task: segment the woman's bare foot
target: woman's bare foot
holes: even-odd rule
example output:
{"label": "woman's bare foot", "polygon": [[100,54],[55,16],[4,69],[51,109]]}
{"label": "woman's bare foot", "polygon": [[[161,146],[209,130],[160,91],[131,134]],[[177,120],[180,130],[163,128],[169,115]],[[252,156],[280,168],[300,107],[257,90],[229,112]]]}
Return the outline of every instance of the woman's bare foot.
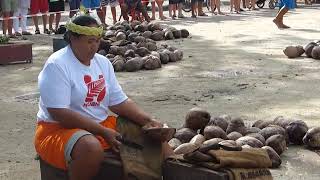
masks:
{"label": "woman's bare foot", "polygon": [[213,11],[211,11],[212,14],[217,15],[217,12]]}
{"label": "woman's bare foot", "polygon": [[279,29],[284,29],[291,28],[288,26],[283,24],[283,22],[281,22],[276,19],[273,20],[273,21]]}

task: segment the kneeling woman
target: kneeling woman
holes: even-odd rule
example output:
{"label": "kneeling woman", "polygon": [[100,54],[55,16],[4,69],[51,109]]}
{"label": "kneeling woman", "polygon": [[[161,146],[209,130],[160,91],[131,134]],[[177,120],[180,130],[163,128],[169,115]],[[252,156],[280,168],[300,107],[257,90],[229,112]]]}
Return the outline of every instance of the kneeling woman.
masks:
{"label": "kneeling woman", "polygon": [[116,123],[116,118],[107,114],[107,109],[142,126],[147,124],[155,127],[162,126],[162,124],[154,120],[125,95],[117,80],[111,63],[103,56],[96,53],[98,49],[103,29],[99,27],[96,20],[89,16],[78,16],[70,23],[66,24],[68,30],[66,35],[69,45],[53,54],[48,59],[38,77],[38,84],[40,91],[40,95],[39,110],[37,116],[37,126],[35,136],[35,147],[37,152],[44,161],[57,168],[68,170],[72,180],[88,180],[95,176],[103,159],[103,153],[105,149],[111,148],[117,150],[120,144],[116,138],[119,134],[115,131]]}

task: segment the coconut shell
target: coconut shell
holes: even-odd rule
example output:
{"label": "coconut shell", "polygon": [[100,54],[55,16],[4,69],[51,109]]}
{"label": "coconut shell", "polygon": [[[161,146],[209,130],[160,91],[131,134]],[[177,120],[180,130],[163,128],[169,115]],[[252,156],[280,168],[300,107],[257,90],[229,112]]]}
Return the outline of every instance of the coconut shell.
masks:
{"label": "coconut shell", "polygon": [[139,42],[136,47],[138,48],[142,47],[147,48],[147,46],[146,42]]}
{"label": "coconut shell", "polygon": [[265,128],[264,128],[258,133],[260,134],[266,139],[267,139],[272,136],[278,134],[280,134],[284,136],[286,135],[285,129],[279,126],[273,125],[274,126],[269,126]]}
{"label": "coconut shell", "polygon": [[150,54],[150,52],[147,48],[143,47],[138,48],[135,52],[137,54],[142,57],[146,56],[146,55]]}
{"label": "coconut shell", "polygon": [[135,26],[142,24],[141,23],[141,22],[136,20],[134,20],[129,23],[133,29]]}
{"label": "coconut shell", "polygon": [[155,41],[160,41],[164,39],[164,33],[161,31],[157,31],[153,32],[153,33],[150,38],[151,39]]}
{"label": "coconut shell", "polygon": [[174,152],[176,154],[185,154],[190,153],[196,150],[197,148],[198,150],[198,146],[194,145],[196,144],[190,143],[184,143],[182,144],[175,149]]}
{"label": "coconut shell", "polygon": [[189,128],[195,130],[202,129],[206,126],[209,121],[211,117],[210,113],[207,111],[203,109],[196,107],[191,109],[190,109],[187,114],[185,118],[185,120],[184,127]]}
{"label": "coconut shell", "polygon": [[286,127],[294,120],[290,119],[287,119],[282,116],[280,116],[276,117],[273,121],[273,124],[276,125],[280,126],[285,129],[286,129]]}
{"label": "coconut shell", "polygon": [[304,52],[305,54],[305,51],[303,47],[299,45],[295,47],[299,50],[298,51],[300,57]]}
{"label": "coconut shell", "polygon": [[283,51],[285,55],[289,58],[296,58],[300,56],[300,54],[298,48],[295,46],[290,46],[286,47]]}
{"label": "coconut shell", "polygon": [[253,127],[258,127],[256,128],[262,129],[268,126],[273,124],[273,121],[265,120],[260,120],[256,121],[253,125]]}
{"label": "coconut shell", "polygon": [[132,44],[128,44],[127,46],[126,44],[126,49],[130,50],[129,49],[136,51],[137,47],[136,46]]}
{"label": "coconut shell", "polygon": [[229,140],[234,140],[234,141],[240,138],[241,136],[242,138],[242,134],[241,134],[238,132],[232,132],[228,134],[227,137]]}
{"label": "coconut shell", "polygon": [[153,31],[160,30],[161,32],[162,29],[160,23],[154,22],[150,22],[147,26],[147,27],[149,31]]}
{"label": "coconut shell", "polygon": [[189,35],[189,31],[185,29],[181,29],[180,32],[181,30],[181,37],[183,38],[187,38]]}
{"label": "coconut shell", "polygon": [[180,139],[179,140],[183,143],[191,142],[190,141],[195,135],[197,135],[196,131],[193,130],[189,128],[182,128],[178,130],[177,130],[174,136],[174,138]]}
{"label": "coconut shell", "polygon": [[108,54],[112,54],[117,55],[118,51],[117,49],[119,48],[116,46],[111,46],[109,50]]}
{"label": "coconut shell", "polygon": [[113,54],[107,54],[105,57],[109,59],[114,58],[116,56]]}
{"label": "coconut shell", "polygon": [[127,50],[124,56],[124,57],[128,58],[126,57],[135,57],[135,51],[131,49],[130,49],[128,50]]}
{"label": "coconut shell", "polygon": [[146,38],[146,39],[151,37],[152,33],[151,31],[146,31],[142,33],[142,36]]}
{"label": "coconut shell", "polygon": [[167,64],[169,61],[169,55],[168,54],[164,52],[160,52],[159,55],[160,53],[160,59],[162,64]]}
{"label": "coconut shell", "polygon": [[200,147],[201,144],[206,140],[204,136],[200,134],[197,134],[197,135],[193,137],[190,141],[190,143],[192,143]]}
{"label": "coconut shell", "polygon": [[308,129],[308,127],[306,123],[301,120],[297,120],[292,122],[286,127],[286,130],[288,134],[289,138],[289,142],[293,143],[294,144],[299,145],[303,144],[303,142],[302,140],[306,133],[307,133]]}
{"label": "coconut shell", "polygon": [[181,38],[181,31],[179,30],[173,30],[172,32],[175,39],[177,39]]}
{"label": "coconut shell", "polygon": [[148,30],[147,26],[142,24],[138,25],[134,27],[134,31],[144,32]]}
{"label": "coconut shell", "polygon": [[99,50],[106,50],[106,52],[108,52],[110,48],[111,44],[111,42],[107,40],[101,39],[100,41]]}
{"label": "coconut shell", "polygon": [[124,56],[126,52],[126,48],[122,46],[121,46],[117,48],[117,55],[119,55]]}
{"label": "coconut shell", "polygon": [[312,57],[312,54],[311,54],[314,47],[317,46],[319,46],[314,42],[312,42],[308,44],[304,47],[305,53],[307,56],[307,57],[311,58],[309,57]]}
{"label": "coconut shell", "polygon": [[143,63],[141,59],[142,58],[137,57],[133,57],[135,58],[132,58],[126,62],[124,66],[126,71],[131,72],[137,71],[141,69],[143,67]]}
{"label": "coconut shell", "polygon": [[254,127],[249,127],[248,129],[247,127],[246,134],[254,133],[258,133],[262,130],[260,128]]}
{"label": "coconut shell", "polygon": [[199,151],[195,151],[193,152],[182,155],[184,156],[182,157],[186,160],[193,162],[212,162],[214,160],[212,156],[206,154]]}
{"label": "coconut shell", "polygon": [[303,143],[307,146],[311,148],[313,148],[320,149],[320,127],[315,127],[310,129],[309,129],[303,138]]}
{"label": "coconut shell", "polygon": [[246,128],[244,124],[244,121],[239,117],[237,118],[232,119],[228,125],[227,130],[226,129],[227,134],[228,134],[234,131],[238,132],[243,135],[247,134],[246,133]]}
{"label": "coconut shell", "polygon": [[176,138],[172,138],[168,143],[170,147],[174,150],[175,149],[182,144],[180,140]]}
{"label": "coconut shell", "polygon": [[170,51],[163,51],[167,53],[168,53],[169,57],[169,62],[174,62],[178,61],[177,53],[176,55],[174,52]]}
{"label": "coconut shell", "polygon": [[177,50],[177,48],[173,46],[169,46],[166,48],[170,51],[175,52],[173,51]]}
{"label": "coconut shell", "polygon": [[183,51],[177,49],[177,50],[174,51],[175,56],[176,54],[177,60],[178,61],[179,61],[183,59]]}
{"label": "coconut shell", "polygon": [[260,148],[265,145],[260,141],[257,139],[253,137],[248,136],[244,136],[236,140],[236,142],[238,146],[242,146],[246,144],[247,144],[254,148]]}
{"label": "coconut shell", "polygon": [[204,130],[204,136],[206,139],[207,140],[214,138],[216,138],[227,139],[227,135],[220,127],[216,126],[206,126]]}
{"label": "coconut shell", "polygon": [[246,136],[253,137],[257,139],[264,144],[265,144],[265,139],[261,134],[257,133],[249,133],[251,134],[247,134]]}
{"label": "coconut shell", "polygon": [[106,38],[116,37],[115,36],[115,30],[110,30],[106,31],[106,32],[104,36]]}
{"label": "coconut shell", "polygon": [[125,64],[124,60],[118,59],[116,60],[115,58],[112,63],[113,67],[116,72],[119,72],[124,70],[124,64]]}
{"label": "coconut shell", "polygon": [[156,51],[157,49],[157,45],[156,44],[151,42],[147,42],[146,44],[146,48],[150,51]]}
{"label": "coconut shell", "polygon": [[280,134],[275,134],[277,135],[274,135],[270,137],[266,140],[266,146],[270,146],[271,147],[276,151],[278,155],[280,155],[285,151],[287,147],[286,146],[286,141],[284,136]]}
{"label": "coconut shell", "polygon": [[238,145],[237,144],[234,140],[225,140],[223,141],[222,141],[218,143],[222,149],[230,151],[241,151],[242,149],[242,147]]}
{"label": "coconut shell", "polygon": [[282,161],[280,157],[277,153],[272,147],[268,146],[263,146],[262,149],[265,149],[267,152],[269,157],[272,162],[272,168],[277,168],[281,165]]}
{"label": "coconut shell", "polygon": [[209,125],[214,125],[218,126],[224,130],[225,132],[228,126],[230,121],[231,121],[231,117],[228,115],[221,115],[217,117],[214,117],[213,120],[212,118],[208,124]]}
{"label": "coconut shell", "polygon": [[125,31],[125,27],[122,25],[119,25],[115,26],[116,31],[117,30],[121,30]]}
{"label": "coconut shell", "polygon": [[147,70],[152,70],[156,69],[161,68],[161,62],[159,58],[155,56],[151,55],[147,57],[149,58],[145,61],[144,66],[144,68]]}
{"label": "coconut shell", "polygon": [[107,55],[107,54],[106,50],[99,50],[97,53],[104,56]]}
{"label": "coconut shell", "polygon": [[132,42],[134,42],[135,38],[139,36],[137,33],[130,33],[128,36],[128,40]]}
{"label": "coconut shell", "polygon": [[134,38],[134,42],[139,43],[140,42],[144,42],[147,40],[142,36],[138,36]]}
{"label": "coconut shell", "polygon": [[160,54],[159,53],[155,51],[151,51],[151,55],[156,57],[160,59]]}
{"label": "coconut shell", "polygon": [[243,149],[247,149],[254,148],[247,144],[243,145],[240,147]]}
{"label": "coconut shell", "polygon": [[[200,145],[199,150],[200,152],[205,153],[206,153],[210,150],[216,150],[220,149],[220,147],[219,142],[216,142],[212,143],[208,143],[204,144],[204,143]],[[219,138],[214,138],[214,139],[218,139]],[[223,141],[222,138],[221,141]],[[209,141],[210,141],[210,140],[206,140]],[[211,141],[212,140],[213,140],[212,138]]]}
{"label": "coconut shell", "polygon": [[126,39],[126,34],[122,32],[118,32],[120,33],[117,33],[116,38],[117,41],[124,40]]}
{"label": "coconut shell", "polygon": [[312,58],[319,60],[320,60],[320,46],[315,46],[312,50],[311,57],[312,55]]}
{"label": "coconut shell", "polygon": [[170,40],[174,39],[174,36],[172,32],[170,31],[166,31],[165,34],[165,38],[166,40]]}

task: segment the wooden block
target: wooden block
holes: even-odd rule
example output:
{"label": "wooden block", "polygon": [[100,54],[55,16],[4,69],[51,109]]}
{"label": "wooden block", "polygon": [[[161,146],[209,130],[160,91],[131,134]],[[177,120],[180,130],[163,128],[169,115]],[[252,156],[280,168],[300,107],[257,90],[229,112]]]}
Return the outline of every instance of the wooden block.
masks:
{"label": "wooden block", "polygon": [[197,166],[191,164],[178,162],[178,161],[169,160],[165,162],[163,172],[163,180],[214,180],[227,180],[229,179],[227,173],[216,171],[209,169]]}
{"label": "wooden block", "polygon": [[33,43],[29,41],[17,41],[15,42],[10,42],[7,44],[0,44],[0,55],[1,53],[0,60],[0,64],[20,63],[32,63],[32,45]]}

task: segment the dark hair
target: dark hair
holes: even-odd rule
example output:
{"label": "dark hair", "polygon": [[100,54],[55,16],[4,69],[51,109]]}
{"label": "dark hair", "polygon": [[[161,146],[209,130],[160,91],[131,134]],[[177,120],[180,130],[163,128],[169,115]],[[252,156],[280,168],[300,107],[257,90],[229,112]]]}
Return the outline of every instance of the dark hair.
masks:
{"label": "dark hair", "polygon": [[[88,15],[82,15],[77,17],[72,21],[72,22],[77,25],[84,26],[88,26],[93,24],[98,25],[98,22],[92,17]],[[70,44],[70,37],[72,36],[79,37],[82,35],[68,30],[67,30],[65,34],[64,35],[64,40],[68,43]]]}

